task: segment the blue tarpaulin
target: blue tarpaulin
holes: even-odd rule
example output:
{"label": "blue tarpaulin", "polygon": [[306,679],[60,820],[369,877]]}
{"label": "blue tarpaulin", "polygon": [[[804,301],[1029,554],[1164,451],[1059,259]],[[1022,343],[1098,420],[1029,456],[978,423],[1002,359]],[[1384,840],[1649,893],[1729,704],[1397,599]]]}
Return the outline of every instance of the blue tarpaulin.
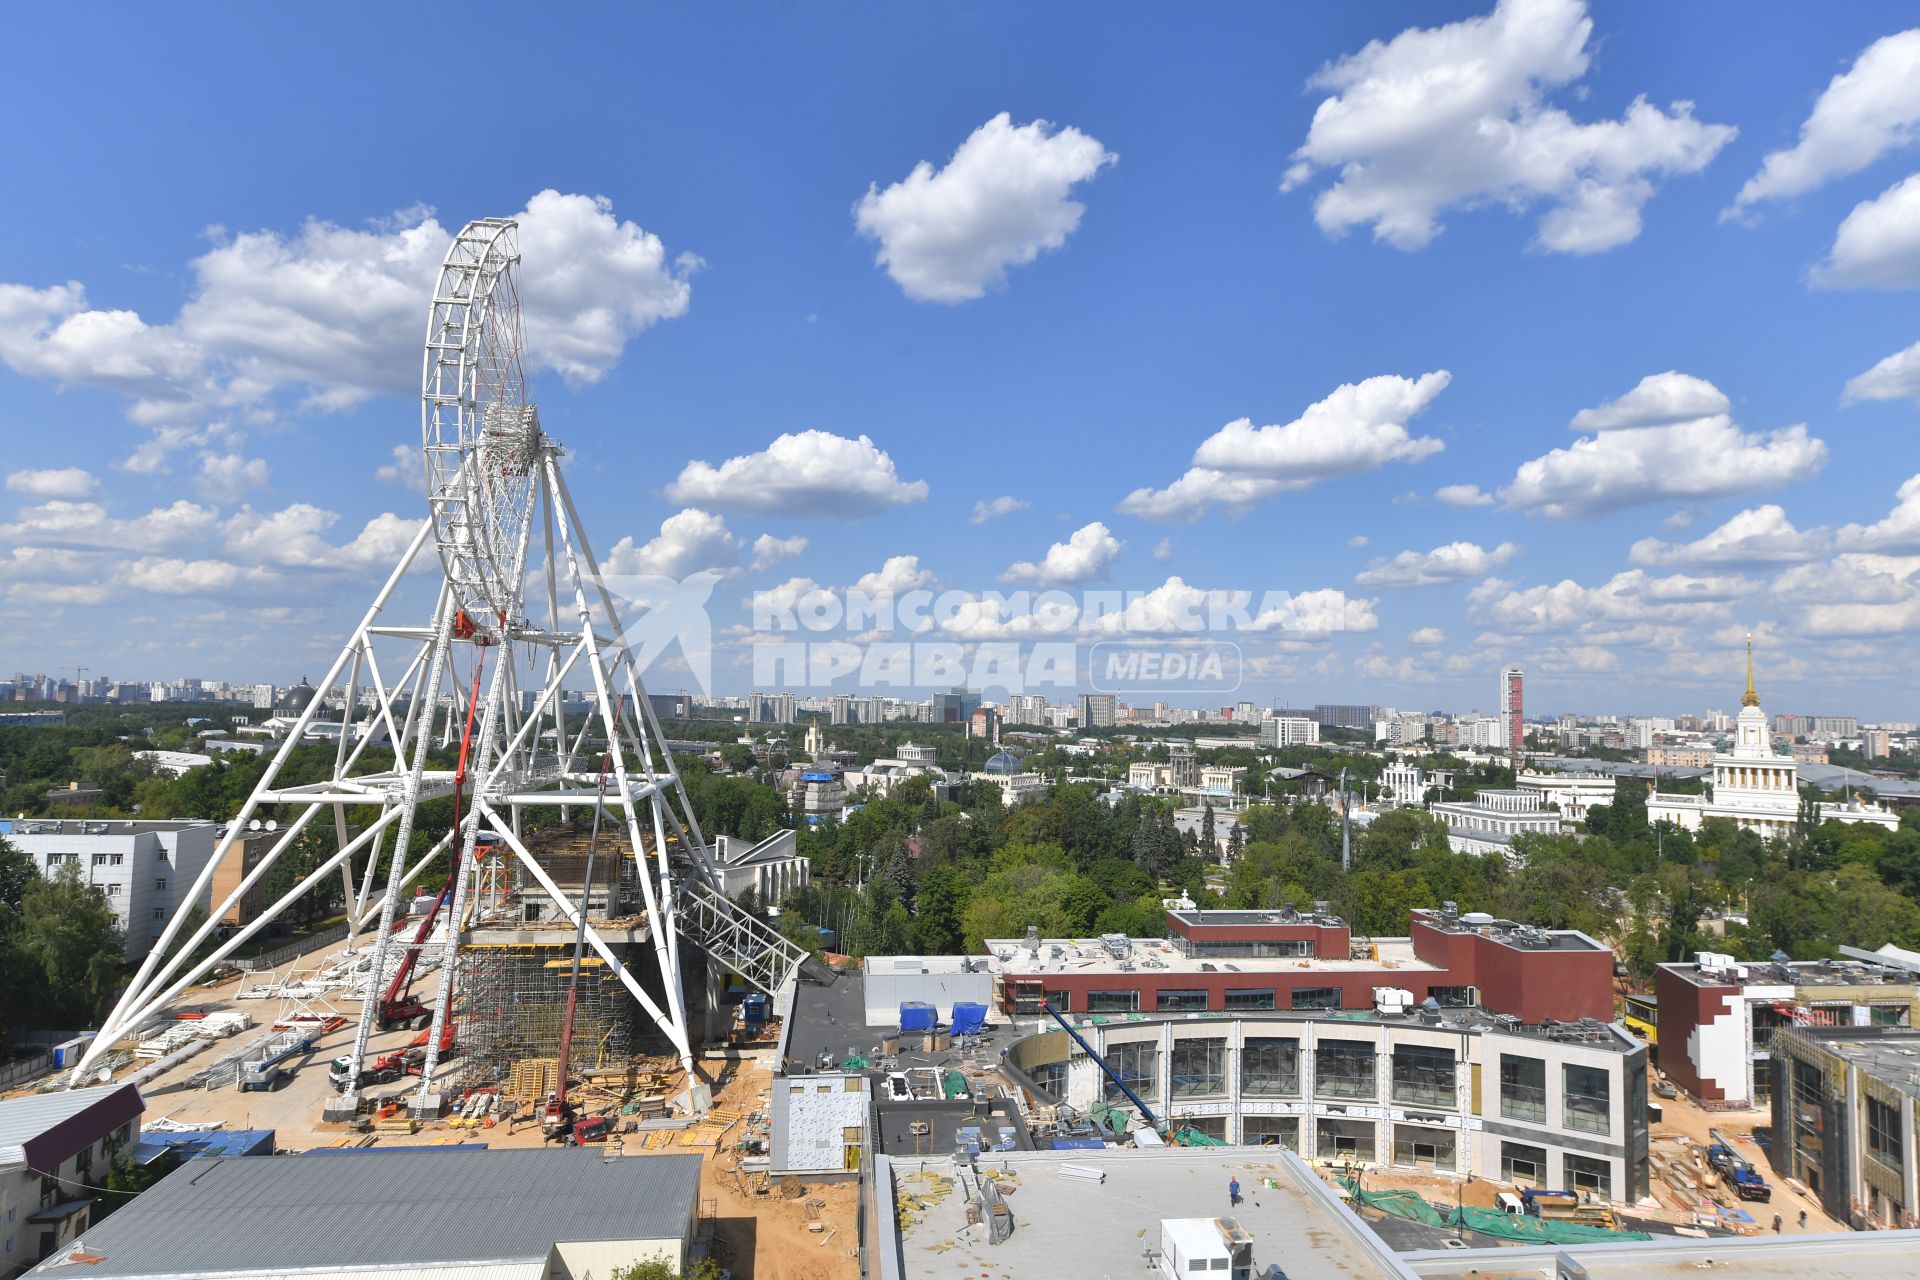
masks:
{"label": "blue tarpaulin", "polygon": [[936,1028],[937,1012],[934,1006],[928,1003],[919,1001],[909,1001],[900,1003],[900,1027],[902,1031],[931,1031]]}
{"label": "blue tarpaulin", "polygon": [[951,1019],[951,1030],[953,1035],[979,1034],[983,1027],[988,1007],[984,1004],[963,1002],[954,1004]]}
{"label": "blue tarpaulin", "polygon": [[200,1157],[232,1157],[274,1154],[276,1134],[272,1129],[257,1130],[222,1130],[175,1133],[156,1132],[144,1133],[134,1145],[131,1154],[136,1163],[144,1165],[169,1153],[182,1160]]}
{"label": "blue tarpaulin", "polygon": [[1097,1138],[1056,1138],[1051,1140],[1051,1149],[1058,1150],[1104,1150],[1106,1146],[1105,1142]]}

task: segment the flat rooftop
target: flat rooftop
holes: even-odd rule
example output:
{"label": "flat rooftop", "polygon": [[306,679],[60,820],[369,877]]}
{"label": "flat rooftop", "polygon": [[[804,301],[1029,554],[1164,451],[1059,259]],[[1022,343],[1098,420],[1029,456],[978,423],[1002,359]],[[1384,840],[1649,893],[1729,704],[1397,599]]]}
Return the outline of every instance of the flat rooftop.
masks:
{"label": "flat rooftop", "polygon": [[1190,926],[1212,927],[1253,926],[1310,926],[1322,928],[1346,928],[1346,922],[1338,916],[1327,912],[1300,911],[1283,907],[1278,910],[1220,909],[1169,910],[1168,916]]}
{"label": "flat rooftop", "polygon": [[1314,957],[1236,957],[1232,959],[1187,955],[1168,939],[1131,938],[1126,957],[1116,957],[1099,938],[1051,938],[1039,940],[1037,951],[1026,939],[987,939],[985,944],[997,972],[1016,974],[1067,973],[1108,973],[1120,971],[1125,964],[1142,973],[1216,973],[1276,974],[1308,972],[1372,972],[1384,975],[1396,971],[1440,972],[1440,968],[1417,958],[1409,938],[1372,938],[1378,959],[1326,959]]}
{"label": "flat rooftop", "polygon": [[[188,1162],[74,1242],[74,1248],[100,1257],[74,1273],[94,1277],[187,1277],[239,1272],[271,1275],[545,1259],[556,1242],[682,1238],[690,1227],[698,1189],[700,1156],[686,1155],[633,1157],[607,1161],[598,1150],[545,1150],[353,1152],[322,1159],[308,1155],[205,1158]],[[40,1268],[52,1271],[65,1249]]]}
{"label": "flat rooftop", "polygon": [[[1576,930],[1552,930],[1535,927],[1477,912],[1449,915],[1439,911],[1421,909],[1413,912],[1413,920],[1443,933],[1479,936],[1517,951],[1610,951],[1606,946],[1588,935]],[[1472,832],[1478,838],[1486,833]]]}
{"label": "flat rooftop", "polygon": [[1888,1027],[1839,1027],[1795,1026],[1790,1033],[1804,1038],[1859,1067],[1861,1072],[1920,1099],[1920,1028]]}
{"label": "flat rooftop", "polygon": [[[850,969],[828,987],[802,980],[794,984],[793,1004],[784,1029],[784,1063],[780,1074],[802,1074],[820,1070],[837,1070],[846,1057],[857,1056],[873,1061],[879,1052],[881,1040],[892,1033],[891,1027],[869,1027],[866,1023],[864,971]],[[923,1038],[911,1034],[902,1042],[898,1062],[899,1068],[932,1067],[942,1070],[961,1067],[969,1060],[996,1064],[1004,1047],[1019,1037],[1009,1022],[990,1018],[979,1038],[981,1047],[977,1053],[964,1053],[955,1047],[929,1053],[919,1047]],[[826,1054],[830,1065],[822,1067],[821,1054]]]}
{"label": "flat rooftop", "polygon": [[1661,963],[1660,969],[1697,986],[1784,986],[1818,988],[1834,988],[1881,985],[1896,987],[1920,985],[1920,974],[1889,965],[1881,965],[1858,960],[1820,960],[1788,963],[1754,962],[1703,965],[1689,962]]}
{"label": "flat rooftop", "polygon": [[1537,1280],[1562,1274],[1554,1259],[1563,1254],[1575,1260],[1592,1280],[1695,1280],[1704,1275],[1720,1280],[1902,1280],[1920,1273],[1920,1230],[1676,1240],[1672,1238],[1614,1245],[1441,1250],[1404,1254],[1401,1259],[1413,1275],[1426,1278],[1472,1277],[1476,1280]]}
{"label": "flat rooftop", "polygon": [[[950,1182],[954,1166],[948,1158],[885,1157],[895,1195],[880,1197],[882,1213],[896,1212],[902,1280],[975,1280],[979,1277],[1097,1277],[1148,1276],[1146,1249],[1159,1253],[1161,1219],[1233,1217],[1252,1236],[1255,1275],[1277,1263],[1289,1280],[1359,1280],[1407,1276],[1389,1248],[1295,1157],[1269,1149],[1189,1149],[993,1153],[979,1158],[980,1173],[1005,1174],[1017,1188],[1005,1198],[1016,1225],[1008,1240],[990,1245],[980,1227],[968,1227],[964,1201]],[[1101,1182],[1062,1175],[1061,1166],[1095,1167],[1106,1175]],[[1236,1177],[1241,1185],[1242,1203],[1230,1208],[1227,1184]],[[880,1223],[877,1238],[884,1242],[888,1224]]]}

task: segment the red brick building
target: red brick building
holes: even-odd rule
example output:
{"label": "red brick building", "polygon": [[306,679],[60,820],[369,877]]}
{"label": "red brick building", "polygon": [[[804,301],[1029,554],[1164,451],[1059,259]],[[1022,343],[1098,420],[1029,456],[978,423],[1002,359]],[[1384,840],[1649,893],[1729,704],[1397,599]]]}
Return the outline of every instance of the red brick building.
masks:
{"label": "red brick building", "polygon": [[1613,952],[1580,931],[1534,929],[1478,913],[1459,914],[1449,909],[1412,911],[1408,937],[1354,940],[1345,922],[1323,911],[1168,910],[1169,939],[1124,938],[988,940],[987,948],[1001,977],[1002,1004],[1008,1013],[1033,1014],[1047,1001],[1062,1012],[1102,1014],[1375,1008],[1377,988],[1405,990],[1416,1004],[1431,998],[1444,1007],[1478,1006],[1528,1024],[1584,1018],[1613,1020]]}

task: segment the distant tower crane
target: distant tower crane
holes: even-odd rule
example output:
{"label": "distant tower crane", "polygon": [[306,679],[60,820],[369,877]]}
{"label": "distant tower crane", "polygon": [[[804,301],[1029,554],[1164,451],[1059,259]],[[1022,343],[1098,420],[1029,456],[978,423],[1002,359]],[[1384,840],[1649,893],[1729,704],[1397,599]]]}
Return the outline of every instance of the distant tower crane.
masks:
{"label": "distant tower crane", "polygon": [[[700,949],[721,968],[770,993],[807,959],[804,952],[727,899],[633,659],[614,597],[607,588],[558,463],[562,450],[544,431],[524,385],[516,223],[489,217],[465,225],[449,247],[430,304],[423,365],[421,436],[428,514],[182,901],[202,900],[251,818],[278,817],[279,838],[209,913],[175,913],[69,1078],[83,1082],[106,1054],[329,875],[347,876],[350,951],[371,925],[372,962],[342,1097],[328,1108],[332,1119],[355,1115],[369,1036],[384,1017],[430,1021],[416,1110],[438,1106],[434,1074],[457,1017],[456,960],[480,844],[501,841],[558,914],[577,930],[691,1069],[693,1041],[683,988],[682,944]],[[655,997],[520,838],[524,812],[596,804],[601,758],[609,761],[604,807],[624,827],[660,980]],[[278,899],[222,940],[218,926],[326,814],[333,818],[335,848]],[[330,701],[343,707],[332,773],[324,781],[297,783],[281,776],[294,749]],[[432,919],[403,942],[402,896],[436,858],[453,858]],[[421,803],[457,796],[454,827],[417,848],[413,839]],[[417,958],[439,949],[439,990],[431,1002],[416,1001],[405,991]],[[464,724],[457,768],[428,761],[441,715]],[[434,603],[424,622],[389,622],[384,613],[423,582]],[[570,720],[562,690],[586,685],[589,711]]]}

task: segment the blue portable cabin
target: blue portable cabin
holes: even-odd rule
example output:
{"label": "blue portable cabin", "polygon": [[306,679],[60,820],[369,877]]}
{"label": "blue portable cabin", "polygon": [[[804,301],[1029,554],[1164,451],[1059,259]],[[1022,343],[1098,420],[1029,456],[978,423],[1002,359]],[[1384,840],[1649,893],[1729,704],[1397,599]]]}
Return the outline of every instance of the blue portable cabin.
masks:
{"label": "blue portable cabin", "polygon": [[936,1028],[937,1018],[937,1011],[934,1005],[921,1001],[907,1001],[901,1003],[899,1008],[900,1028],[903,1033],[916,1031],[931,1032]]}
{"label": "blue portable cabin", "polygon": [[987,1006],[981,1003],[967,1002],[957,1002],[952,1006],[951,1023],[951,1031],[953,1035],[979,1034],[983,1029],[987,1012]]}

